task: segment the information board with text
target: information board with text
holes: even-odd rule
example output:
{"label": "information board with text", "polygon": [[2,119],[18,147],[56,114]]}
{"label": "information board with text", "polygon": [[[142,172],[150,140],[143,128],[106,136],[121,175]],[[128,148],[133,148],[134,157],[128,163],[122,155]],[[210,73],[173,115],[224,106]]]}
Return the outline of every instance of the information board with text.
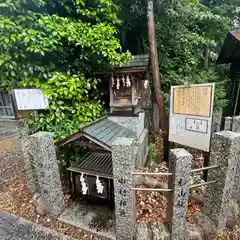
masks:
{"label": "information board with text", "polygon": [[30,110],[42,110],[47,108],[48,106],[49,105],[47,96],[45,95],[44,94],[42,89],[14,89],[13,92],[14,97],[16,102],[17,108],[17,110],[23,111]]}
{"label": "information board with text", "polygon": [[209,152],[211,134],[212,118],[213,106],[215,83],[209,84],[188,85],[178,86],[173,86],[171,89],[170,112],[169,127],[169,141],[177,143],[205,151]]}

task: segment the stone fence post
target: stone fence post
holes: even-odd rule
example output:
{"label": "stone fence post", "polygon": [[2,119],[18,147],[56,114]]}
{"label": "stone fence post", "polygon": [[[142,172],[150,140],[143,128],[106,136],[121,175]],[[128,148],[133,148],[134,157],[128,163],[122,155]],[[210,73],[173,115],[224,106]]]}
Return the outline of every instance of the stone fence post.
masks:
{"label": "stone fence post", "polygon": [[227,131],[240,132],[240,116],[236,116],[232,117],[225,117],[224,130]]}
{"label": "stone fence post", "polygon": [[168,188],[172,189],[172,193],[169,194],[167,214],[167,221],[169,225],[172,240],[185,239],[186,235],[186,229],[187,221],[186,219],[188,203],[191,166],[192,155],[184,149],[174,149],[170,150],[169,171],[174,174],[170,178],[169,176],[169,181]]}
{"label": "stone fence post", "polygon": [[225,117],[224,120],[224,130],[227,131],[231,131],[232,125],[232,117]]}
{"label": "stone fence post", "polygon": [[235,132],[240,132],[240,116],[237,116],[233,117],[232,131]]}
{"label": "stone fence post", "polygon": [[39,132],[30,136],[24,136],[21,140],[24,157],[25,166],[28,177],[28,183],[30,190],[32,194],[39,193],[44,201],[46,205],[46,212],[52,215],[57,217],[64,209],[64,200],[61,183],[59,170],[58,167],[56,153],[53,138],[51,134],[46,132]]}
{"label": "stone fence post", "polygon": [[209,171],[208,177],[208,181],[212,181],[216,180],[218,182],[208,185],[207,192],[207,200],[204,205],[203,209],[203,213],[210,217],[216,225],[218,230],[223,229],[226,225],[228,215],[229,205],[233,195],[233,191],[236,178],[236,173],[237,163],[239,163],[240,137],[240,133],[236,133],[228,131],[222,131],[214,134],[212,140],[210,159],[210,165],[219,165],[219,168]]}
{"label": "stone fence post", "polygon": [[132,240],[136,214],[135,211],[135,194],[132,190],[132,187],[134,187],[134,181],[131,173],[135,170],[134,143],[134,138],[119,138],[113,143],[112,148],[112,156],[113,170],[114,184],[115,204],[116,226],[116,240]]}

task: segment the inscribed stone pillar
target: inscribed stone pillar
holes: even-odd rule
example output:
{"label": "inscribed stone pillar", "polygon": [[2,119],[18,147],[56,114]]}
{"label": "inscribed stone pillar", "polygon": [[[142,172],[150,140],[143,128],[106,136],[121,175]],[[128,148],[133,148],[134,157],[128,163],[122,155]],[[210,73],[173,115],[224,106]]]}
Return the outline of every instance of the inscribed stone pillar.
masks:
{"label": "inscribed stone pillar", "polygon": [[174,174],[169,178],[169,182],[168,187],[173,190],[169,196],[168,203],[167,216],[167,220],[169,224],[171,235],[171,240],[185,239],[186,231],[186,217],[188,204],[190,179],[191,165],[192,155],[184,149],[170,149],[169,164],[169,171]]}
{"label": "inscribed stone pillar", "polygon": [[38,182],[38,178],[35,166],[36,165],[34,161],[33,155],[32,148],[30,141],[29,142],[30,137],[27,134],[20,137],[21,144],[23,157],[25,170],[26,170],[27,178],[28,188],[32,196],[36,193],[40,193],[40,187]]}
{"label": "inscribed stone pillar", "polygon": [[216,225],[218,230],[224,229],[227,220],[229,207],[229,203],[232,198],[233,191],[236,175],[236,167],[239,160],[240,133],[236,133],[228,131],[222,131],[214,134],[212,140],[210,159],[209,165],[219,165],[219,168],[209,171],[208,176],[208,181],[212,181],[216,180],[218,182],[208,185],[207,192],[207,200],[203,208],[203,212],[207,215],[213,220]]}
{"label": "inscribed stone pillar", "polygon": [[31,154],[35,163],[35,167],[37,175],[40,188],[40,193],[46,203],[48,213],[52,214],[52,215],[57,217],[64,209],[64,200],[61,183],[59,171],[57,161],[55,148],[53,140],[51,133],[39,132],[30,136],[29,137],[29,143],[31,147]]}
{"label": "inscribed stone pillar", "polygon": [[232,127],[232,117],[225,117],[224,128],[225,131],[230,131]]}
{"label": "inscribed stone pillar", "polygon": [[133,232],[135,221],[135,194],[131,188],[134,187],[134,183],[133,178],[131,172],[135,170],[135,160],[133,148],[134,148],[134,138],[119,138],[113,143],[112,148],[112,154],[113,170],[114,182],[115,204],[116,226],[116,240],[131,240]]}
{"label": "inscribed stone pillar", "polygon": [[232,130],[234,132],[240,132],[240,116],[235,116],[237,117],[233,117],[233,121]]}

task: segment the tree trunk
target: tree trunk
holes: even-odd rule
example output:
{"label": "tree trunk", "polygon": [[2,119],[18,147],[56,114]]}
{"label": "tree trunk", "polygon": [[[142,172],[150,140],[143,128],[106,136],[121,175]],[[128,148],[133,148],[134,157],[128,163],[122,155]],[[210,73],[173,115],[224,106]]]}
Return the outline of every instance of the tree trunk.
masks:
{"label": "tree trunk", "polygon": [[167,129],[166,125],[165,112],[163,97],[161,90],[160,77],[159,72],[158,57],[156,40],[155,29],[155,25],[153,7],[153,0],[147,0],[147,7],[148,11],[147,15],[148,21],[148,34],[149,38],[150,50],[151,65],[152,71],[153,83],[155,94],[156,101],[160,115],[160,126],[163,131],[166,131]]}
{"label": "tree trunk", "polygon": [[147,9],[148,29],[148,33],[150,49],[151,67],[152,71],[153,85],[155,94],[156,102],[159,111],[160,117],[160,127],[163,132],[164,148],[164,161],[168,161],[169,146],[168,137],[168,126],[167,124],[165,112],[163,95],[161,91],[161,87],[159,70],[158,59],[157,47],[155,29],[155,24],[153,6],[153,0],[147,0]]}

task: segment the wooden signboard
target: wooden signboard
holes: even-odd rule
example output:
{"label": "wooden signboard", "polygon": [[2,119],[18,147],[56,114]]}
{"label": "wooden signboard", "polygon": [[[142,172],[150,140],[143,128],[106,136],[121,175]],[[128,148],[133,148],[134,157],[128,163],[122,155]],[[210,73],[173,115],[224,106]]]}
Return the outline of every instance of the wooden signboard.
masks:
{"label": "wooden signboard", "polygon": [[209,151],[211,133],[212,115],[213,108],[214,90],[214,84],[199,84],[201,85],[179,86],[171,87],[170,115],[169,124],[169,141],[175,142],[184,145],[188,146],[205,151]]}
{"label": "wooden signboard", "polygon": [[194,86],[192,87],[174,88],[173,91],[173,113],[175,114],[192,115],[196,116],[209,117],[211,113],[212,95],[212,86]]}
{"label": "wooden signboard", "polygon": [[36,110],[46,109],[48,106],[48,100],[47,96],[43,94],[43,90],[39,89],[26,89],[22,88],[24,89],[14,89],[13,91],[13,95],[16,102],[17,108],[17,110],[21,111]]}

